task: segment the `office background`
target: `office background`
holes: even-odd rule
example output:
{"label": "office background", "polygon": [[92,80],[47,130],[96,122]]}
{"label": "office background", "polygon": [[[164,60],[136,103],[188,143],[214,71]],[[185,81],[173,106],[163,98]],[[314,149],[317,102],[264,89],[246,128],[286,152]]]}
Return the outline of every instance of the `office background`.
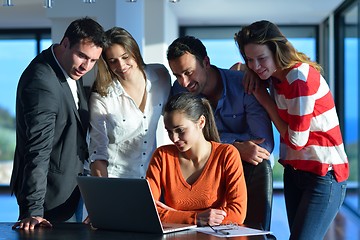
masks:
{"label": "office background", "polygon": [[[203,40],[207,48],[211,63],[223,68],[229,68],[235,61],[241,61],[240,55],[233,39],[234,34],[243,26],[257,20],[266,19],[277,23],[296,48],[307,53],[312,59],[321,63],[324,69],[324,75],[329,84],[334,95],[343,133],[346,150],[349,158],[351,174],[349,181],[349,196],[345,200],[346,207],[360,217],[359,163],[360,156],[359,147],[359,89],[359,0],[308,0],[298,1],[278,0],[274,1],[262,0],[182,0],[175,3],[171,0],[98,0],[94,1],[72,0],[11,0],[4,0],[0,10],[0,164],[0,184],[3,189],[8,189],[13,153],[15,145],[15,101],[16,85],[21,73],[36,54],[53,43],[59,42],[65,29],[70,22],[78,17],[89,16],[95,19],[107,29],[117,25],[123,27],[133,34],[140,46],[145,62],[159,62],[167,66],[166,53],[167,46],[180,35],[193,35]],[[274,172],[275,188],[282,189],[282,167],[276,162],[278,151],[276,148],[273,155],[275,160]],[[86,75],[85,84],[90,86],[94,78],[94,71]],[[160,144],[167,142],[165,134],[159,132]],[[48,8],[44,7],[47,2]]]}

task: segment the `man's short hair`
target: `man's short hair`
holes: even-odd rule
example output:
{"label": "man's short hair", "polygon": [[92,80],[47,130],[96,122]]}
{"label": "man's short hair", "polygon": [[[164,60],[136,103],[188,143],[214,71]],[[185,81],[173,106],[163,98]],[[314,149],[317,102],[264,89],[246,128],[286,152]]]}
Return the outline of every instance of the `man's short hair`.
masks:
{"label": "man's short hair", "polygon": [[102,48],[104,47],[105,39],[105,33],[103,28],[99,23],[92,19],[88,17],[84,17],[73,21],[68,27],[65,32],[64,35],[63,39],[68,38],[70,43],[70,47],[71,47],[79,43],[83,40],[94,43],[97,46]]}
{"label": "man's short hair", "polygon": [[206,47],[203,44],[199,39],[194,37],[195,36],[184,36],[178,38],[172,42],[167,51],[167,57],[168,61],[176,59],[182,56],[183,55],[187,52],[193,55],[202,63],[202,62],[207,55]]}

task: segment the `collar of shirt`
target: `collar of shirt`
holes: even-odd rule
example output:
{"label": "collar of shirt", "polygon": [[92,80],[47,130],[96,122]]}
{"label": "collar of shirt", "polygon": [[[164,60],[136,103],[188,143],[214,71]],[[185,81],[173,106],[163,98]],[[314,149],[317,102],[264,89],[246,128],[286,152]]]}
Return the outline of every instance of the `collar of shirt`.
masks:
{"label": "collar of shirt", "polygon": [[56,44],[54,44],[51,46],[51,50],[54,58],[56,62],[62,71],[64,75],[72,93],[77,110],[79,107],[79,101],[77,87],[76,80],[72,79],[65,71],[60,64],[57,59],[54,52],[54,46],[56,46]]}
{"label": "collar of shirt", "polygon": [[[109,92],[108,93],[111,97],[113,94],[117,96],[119,95],[123,95],[123,94],[127,95],[127,94],[124,89],[120,82],[116,79],[113,79],[113,84],[114,88],[109,88]],[[151,81],[150,82],[147,78],[146,80],[146,91],[149,92],[150,92],[152,86]]]}

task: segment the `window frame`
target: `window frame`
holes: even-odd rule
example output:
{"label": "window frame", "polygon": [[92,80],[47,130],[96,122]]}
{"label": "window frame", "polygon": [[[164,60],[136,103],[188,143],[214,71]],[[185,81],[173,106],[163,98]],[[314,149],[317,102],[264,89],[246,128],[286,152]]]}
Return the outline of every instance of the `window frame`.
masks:
{"label": "window frame", "polygon": [[[36,42],[34,52],[34,56],[38,55],[41,51],[41,42],[44,40],[51,40],[51,29],[49,28],[44,28],[24,29],[21,28],[17,29],[0,29],[0,40],[19,40],[24,39],[35,40]],[[9,191],[10,189],[10,183],[8,184],[0,184],[0,191]]]}

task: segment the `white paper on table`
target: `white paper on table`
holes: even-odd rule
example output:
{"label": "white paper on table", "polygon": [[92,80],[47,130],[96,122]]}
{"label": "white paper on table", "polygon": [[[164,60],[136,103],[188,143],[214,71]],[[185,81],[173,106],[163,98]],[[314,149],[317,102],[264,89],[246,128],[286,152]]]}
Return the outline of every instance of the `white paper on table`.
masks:
{"label": "white paper on table", "polygon": [[268,234],[272,234],[272,232],[270,231],[265,231],[251,228],[247,227],[239,226],[219,225],[221,226],[214,226],[213,229],[209,227],[199,227],[195,228],[196,231],[212,235],[219,237],[228,237],[243,236],[264,235]]}

